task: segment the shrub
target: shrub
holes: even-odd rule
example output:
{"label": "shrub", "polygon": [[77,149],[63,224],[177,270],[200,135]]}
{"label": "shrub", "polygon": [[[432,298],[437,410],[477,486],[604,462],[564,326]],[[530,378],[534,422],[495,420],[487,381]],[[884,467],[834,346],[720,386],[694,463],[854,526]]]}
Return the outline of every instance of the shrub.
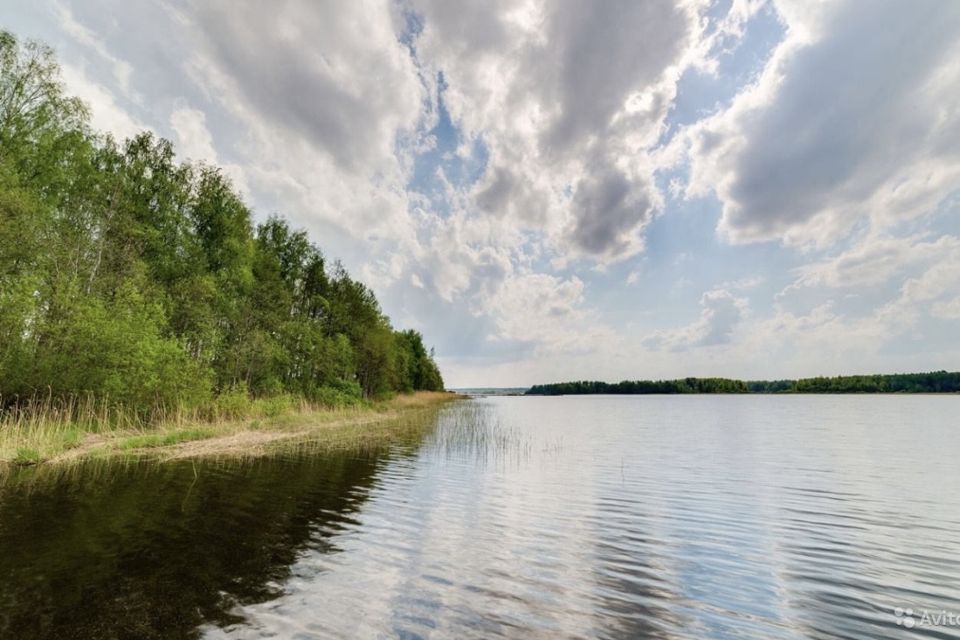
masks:
{"label": "shrub", "polygon": [[220,393],[215,400],[213,404],[215,417],[220,418],[235,419],[250,415],[253,403],[250,397],[245,383],[241,383]]}

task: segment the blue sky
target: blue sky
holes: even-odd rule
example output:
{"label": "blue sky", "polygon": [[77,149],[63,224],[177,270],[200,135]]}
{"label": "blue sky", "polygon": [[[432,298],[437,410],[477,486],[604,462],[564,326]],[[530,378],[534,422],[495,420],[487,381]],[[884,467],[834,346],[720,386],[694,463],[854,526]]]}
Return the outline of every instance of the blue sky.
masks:
{"label": "blue sky", "polygon": [[774,378],[821,374],[956,369],[960,359],[960,109],[960,4],[949,0],[816,2],[796,0],[652,0],[642,2],[383,0],[265,3],[179,0],[150,3],[41,1],[4,3],[2,26],[23,37],[41,39],[58,49],[67,89],[89,103],[93,125],[121,139],[145,128],[174,141],[183,159],[222,165],[260,219],[280,212],[373,288],[395,324],[419,329],[433,345],[449,386],[509,386],[576,378],[618,379],[707,375]]}

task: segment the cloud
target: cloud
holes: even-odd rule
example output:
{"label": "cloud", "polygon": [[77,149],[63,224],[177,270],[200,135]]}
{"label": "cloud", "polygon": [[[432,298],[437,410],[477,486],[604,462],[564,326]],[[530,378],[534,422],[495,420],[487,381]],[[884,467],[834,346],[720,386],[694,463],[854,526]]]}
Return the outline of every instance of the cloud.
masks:
{"label": "cloud", "polygon": [[[955,208],[934,206],[960,184],[960,112],[952,107],[960,73],[960,10],[949,2],[877,0],[866,13],[858,2],[618,0],[598,5],[570,0],[368,0],[356,3],[296,0],[265,6],[252,2],[181,0],[147,4],[108,0],[100,9],[52,1],[32,11],[53,23],[54,34],[35,34],[63,46],[64,80],[92,106],[93,125],[123,138],[147,127],[172,136],[182,157],[221,165],[261,217],[277,210],[375,289],[389,315],[443,341],[444,362],[489,381],[519,383],[558,376],[797,375],[906,362],[904,336],[925,335],[926,344],[947,346],[929,362],[947,362],[960,307]],[[787,246],[717,247],[708,228],[719,215],[719,242],[779,241]],[[763,299],[784,282],[791,298]],[[609,266],[643,253],[622,268]]]}
{"label": "cloud", "polygon": [[960,288],[960,248],[956,248],[945,256],[920,275],[907,279],[900,288],[900,295],[879,310],[877,315],[893,325],[910,325],[927,315],[945,319],[955,319],[956,295]]}
{"label": "cloud", "polygon": [[135,102],[139,102],[141,97],[132,90],[131,82],[133,67],[129,62],[118,58],[110,52],[104,41],[91,30],[76,20],[69,8],[59,2],[53,2],[53,9],[61,28],[77,42],[87,48],[91,49],[111,67],[113,75],[124,96]]}
{"label": "cloud", "polygon": [[[417,224],[406,188],[413,156],[429,146],[431,88],[425,84],[407,47],[400,41],[404,31],[391,2],[380,0],[358,3],[292,1],[280,6],[229,2],[187,2],[178,9],[177,24],[189,52],[182,66],[202,96],[220,116],[212,143],[218,143],[220,135],[231,135],[229,143],[215,147],[243,168],[243,177],[259,211],[282,211],[295,225],[306,227],[313,237],[379,290],[401,277],[409,281],[406,265],[418,250]],[[181,132],[190,126],[195,145],[204,143],[196,114],[178,113]]]}
{"label": "cloud", "polygon": [[930,211],[960,183],[960,111],[951,108],[960,80],[960,4],[926,0],[907,4],[894,0],[875,1],[866,12],[862,3],[850,0],[818,5],[782,0],[775,3],[789,31],[756,84],[741,93],[727,111],[691,128],[693,162],[689,195],[716,193],[723,207],[719,230],[732,242],[779,240],[795,244],[828,246],[866,219],[877,229]]}
{"label": "cloud", "polygon": [[718,289],[739,290],[755,288],[763,284],[768,280],[764,275],[758,275],[756,276],[749,276],[734,280],[724,282],[717,286]]}
{"label": "cloud", "polygon": [[663,202],[655,186],[649,150],[658,140],[681,71],[695,51],[699,30],[699,7],[694,3],[620,1],[605,4],[603,10],[582,2],[462,2],[454,9],[439,0],[412,0],[411,9],[423,19],[423,31],[416,43],[417,56],[425,67],[443,75],[446,87],[444,100],[452,118],[467,138],[482,142],[488,154],[486,171],[468,193],[468,205],[524,230],[536,232],[546,239],[548,247],[563,260],[583,257],[603,263],[624,259],[643,250],[641,234]]}
{"label": "cloud", "polygon": [[491,311],[498,332],[491,339],[528,343],[541,353],[564,353],[600,349],[615,339],[614,335],[593,313],[583,308],[583,282],[575,276],[565,279],[542,273],[516,273],[509,276],[481,302],[484,309]]}
{"label": "cloud", "polygon": [[530,251],[509,227],[504,227],[494,218],[473,219],[460,210],[447,219],[427,215],[423,232],[431,241],[417,253],[413,261],[417,270],[412,277],[462,313],[490,320],[486,339],[493,342],[513,343],[529,352],[559,353],[582,350],[592,345],[598,347],[611,339],[613,333],[584,303],[584,282],[577,276],[562,277],[533,269]]}
{"label": "cloud", "polygon": [[262,121],[300,137],[314,149],[330,156],[338,167],[370,174],[379,164],[393,162],[397,133],[415,127],[424,96],[410,55],[399,41],[388,1],[356,3],[293,1],[280,6],[222,1],[191,3],[190,19],[202,35],[203,52],[232,89],[229,99],[238,99]]}
{"label": "cloud", "polygon": [[[806,315],[798,315],[778,308],[772,316],[758,320],[745,333],[746,339],[743,346],[747,354],[792,350],[794,358],[807,359],[816,364],[817,359],[856,362],[862,372],[865,362],[884,362],[878,355],[889,344],[904,344],[905,337],[919,327],[928,326],[930,318],[951,321],[959,320],[957,294],[960,289],[960,247],[954,237],[946,236],[936,243],[915,243],[909,248],[916,249],[926,244],[930,255],[928,260],[912,263],[908,260],[897,265],[912,264],[914,274],[904,278],[885,302],[874,308],[860,309],[844,315],[839,312],[832,301],[818,305]],[[948,347],[939,351],[934,358],[922,348],[917,349],[917,360],[922,367],[944,366],[931,363],[948,361],[956,355],[954,332],[948,329]],[[903,272],[899,268],[889,273]],[[888,282],[897,282],[891,276]]]}
{"label": "cloud", "polygon": [[953,236],[943,236],[934,240],[925,240],[916,236],[908,237],[879,236],[868,238],[838,255],[804,265],[796,269],[799,278],[789,288],[812,287],[847,288],[876,286],[890,281],[896,276],[913,267],[930,264],[943,259],[960,250],[960,238]]}
{"label": "cloud", "polygon": [[206,125],[206,116],[202,111],[186,106],[181,106],[172,111],[170,117],[170,126],[176,135],[177,149],[178,155],[184,160],[203,163],[221,168],[244,198],[249,198],[250,190],[244,169],[238,164],[223,162],[220,158],[214,146],[213,137]]}
{"label": "cloud", "polygon": [[960,320],[960,296],[952,299],[935,303],[931,310],[932,315],[938,318],[950,320]]}
{"label": "cloud", "polygon": [[599,171],[579,182],[574,194],[572,205],[573,218],[567,232],[567,236],[575,248],[583,253],[600,258],[610,258],[625,257],[637,253],[642,246],[642,241],[634,231],[643,226],[652,215],[654,207],[651,198],[649,185],[639,181],[632,181],[621,171],[614,169],[605,174]]}
{"label": "cloud", "polygon": [[[602,12],[592,5],[575,1],[551,2],[545,6],[547,26],[546,45],[534,53],[532,61],[547,72],[541,75],[529,74],[528,79],[540,95],[541,106],[558,105],[547,126],[539,132],[540,146],[550,154],[581,150],[590,137],[607,135],[615,117],[635,120],[634,125],[654,125],[659,114],[654,109],[654,120],[649,120],[643,107],[627,109],[628,99],[642,100],[640,93],[653,88],[661,81],[665,70],[678,62],[695,26],[692,14],[684,12],[682,5],[671,1],[650,1],[641,3],[625,0],[609,3]],[[547,56],[557,55],[558,64],[550,64]]]}
{"label": "cloud", "polygon": [[218,158],[211,135],[206,125],[206,118],[204,112],[188,107],[181,107],[172,112],[170,118],[170,125],[176,134],[179,154],[186,159],[214,164]]}
{"label": "cloud", "polygon": [[736,331],[749,312],[748,301],[744,298],[738,297],[725,289],[714,289],[703,294],[700,302],[702,309],[700,318],[696,322],[670,330],[656,332],[645,339],[643,343],[647,348],[658,350],[668,349],[678,351],[699,347],[708,347],[732,343]]}
{"label": "cloud", "polygon": [[106,87],[90,79],[83,68],[64,63],[60,65],[62,78],[70,94],[80,98],[90,108],[90,123],[95,130],[112,134],[117,140],[124,140],[150,128],[118,104],[117,97]]}

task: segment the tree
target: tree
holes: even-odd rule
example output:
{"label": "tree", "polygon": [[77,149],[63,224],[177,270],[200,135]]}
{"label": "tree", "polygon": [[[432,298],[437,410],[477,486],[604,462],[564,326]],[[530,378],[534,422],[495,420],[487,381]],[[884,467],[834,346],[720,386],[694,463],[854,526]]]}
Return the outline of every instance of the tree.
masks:
{"label": "tree", "polygon": [[51,49],[35,43],[22,44],[9,33],[0,32],[0,397],[6,403],[41,392],[63,397],[87,393],[149,414],[156,406],[200,405],[216,393],[237,387],[259,396],[290,392],[313,400],[338,404],[402,391],[443,388],[442,377],[419,332],[395,332],[370,289],[354,279],[337,263],[330,271],[320,249],[278,217],[271,217],[254,229],[251,212],[218,168],[177,162],[172,143],[144,132],[121,144],[88,130],[85,106],[65,94]]}

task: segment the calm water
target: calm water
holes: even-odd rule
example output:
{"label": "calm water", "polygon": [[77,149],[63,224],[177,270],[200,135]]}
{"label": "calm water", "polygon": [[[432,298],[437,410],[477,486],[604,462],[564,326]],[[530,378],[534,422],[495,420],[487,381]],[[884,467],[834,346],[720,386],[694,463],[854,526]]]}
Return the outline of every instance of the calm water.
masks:
{"label": "calm water", "polygon": [[[921,613],[960,615],[960,396],[645,396],[641,397],[482,398],[445,407],[432,430],[388,449],[332,455],[290,455],[247,462],[92,467],[73,477],[10,481],[0,489],[0,638],[323,638],[327,637],[558,638],[960,638],[960,626],[922,625]],[[912,630],[896,624],[895,608],[913,608]]]}

